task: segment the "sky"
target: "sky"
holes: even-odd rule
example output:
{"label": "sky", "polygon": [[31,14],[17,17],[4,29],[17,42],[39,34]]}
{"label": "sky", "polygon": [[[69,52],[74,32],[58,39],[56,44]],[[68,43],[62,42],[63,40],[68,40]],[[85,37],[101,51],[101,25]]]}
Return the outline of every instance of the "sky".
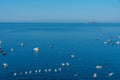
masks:
{"label": "sky", "polygon": [[120,22],[120,0],[0,0],[0,22],[89,22],[93,21],[98,22]]}

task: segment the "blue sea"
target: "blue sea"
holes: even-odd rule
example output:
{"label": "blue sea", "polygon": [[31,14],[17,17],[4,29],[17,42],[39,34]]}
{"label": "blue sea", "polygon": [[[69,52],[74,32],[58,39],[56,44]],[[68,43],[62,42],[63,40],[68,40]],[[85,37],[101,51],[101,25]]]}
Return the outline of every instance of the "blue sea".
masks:
{"label": "blue sea", "polygon": [[[95,80],[120,80],[120,44],[116,44],[117,41],[120,41],[120,23],[67,23],[55,23],[51,22],[51,23],[44,22],[42,23],[0,23],[0,41],[2,42],[0,46],[5,52],[6,50],[6,55],[2,55],[2,53],[0,53],[0,80]],[[34,48],[39,47],[39,52],[35,53],[33,49]],[[112,43],[104,44],[104,42],[108,40],[112,41],[110,42]],[[8,65],[5,69],[2,63],[7,63]],[[98,69],[97,70],[96,66],[102,66],[102,68]],[[97,75],[96,79],[93,76],[95,72]],[[19,45],[24,42],[24,46]],[[113,73],[113,75],[109,76],[110,73]],[[15,50],[11,51],[11,48]]]}

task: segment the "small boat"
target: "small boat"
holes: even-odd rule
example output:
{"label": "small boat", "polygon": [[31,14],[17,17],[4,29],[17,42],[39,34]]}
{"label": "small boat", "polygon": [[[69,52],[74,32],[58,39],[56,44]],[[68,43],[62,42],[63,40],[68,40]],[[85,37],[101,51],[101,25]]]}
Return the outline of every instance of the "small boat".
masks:
{"label": "small boat", "polygon": [[1,53],[5,51],[1,49],[0,50]]}
{"label": "small boat", "polygon": [[18,74],[16,73],[12,74],[15,76]]}
{"label": "small boat", "polygon": [[24,46],[24,43],[19,44],[22,46]]}
{"label": "small boat", "polygon": [[39,53],[39,49],[40,48],[37,47],[33,48],[33,51],[37,53],[38,51]]}
{"label": "small boat", "polygon": [[3,67],[6,68],[8,67],[8,64],[7,63],[3,63]]}
{"label": "small boat", "polygon": [[97,77],[97,73],[94,73],[93,78],[96,78]]}
{"label": "small boat", "polygon": [[0,46],[2,43],[2,41],[0,41]]}
{"label": "small boat", "polygon": [[4,51],[3,50],[2,55],[6,55],[6,52]]}
{"label": "small boat", "polygon": [[109,76],[113,76],[114,73],[112,72],[113,73],[109,73]]}

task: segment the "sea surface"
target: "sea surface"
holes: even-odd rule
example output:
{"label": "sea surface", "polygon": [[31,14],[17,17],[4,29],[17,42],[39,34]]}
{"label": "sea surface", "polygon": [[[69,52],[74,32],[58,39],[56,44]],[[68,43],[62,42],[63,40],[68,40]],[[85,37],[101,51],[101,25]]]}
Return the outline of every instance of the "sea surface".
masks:
{"label": "sea surface", "polygon": [[[120,80],[120,44],[116,44],[116,41],[120,41],[120,23],[89,23],[0,23],[0,41],[2,41],[2,43],[0,46],[7,54],[3,56],[1,52],[0,54],[0,80]],[[40,49],[38,53],[34,52],[33,48],[37,47]],[[112,43],[105,44],[103,43],[109,39]],[[8,64],[7,68],[4,68],[3,63],[7,63]],[[102,66],[102,68],[98,69],[97,70],[96,66]],[[96,79],[93,76],[95,72],[97,75]],[[19,45],[24,42],[24,46]],[[109,76],[110,73],[113,73],[113,75]],[[29,71],[33,71],[30,75]],[[64,62],[65,66],[61,64]],[[12,48],[15,50],[11,51],[11,49]],[[48,69],[52,69],[49,72]],[[41,69],[41,72],[37,71]],[[16,73],[16,75],[13,74]]]}

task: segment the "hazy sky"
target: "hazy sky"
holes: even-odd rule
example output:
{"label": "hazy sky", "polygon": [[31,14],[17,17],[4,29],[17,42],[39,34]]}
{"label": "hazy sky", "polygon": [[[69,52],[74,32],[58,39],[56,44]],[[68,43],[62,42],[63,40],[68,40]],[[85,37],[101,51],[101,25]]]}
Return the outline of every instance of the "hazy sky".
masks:
{"label": "hazy sky", "polygon": [[0,22],[23,22],[27,21],[27,22],[31,21],[36,22],[42,21],[43,22],[59,22],[57,21],[64,22],[86,22],[90,21],[103,22],[120,22],[120,0],[0,0]]}

